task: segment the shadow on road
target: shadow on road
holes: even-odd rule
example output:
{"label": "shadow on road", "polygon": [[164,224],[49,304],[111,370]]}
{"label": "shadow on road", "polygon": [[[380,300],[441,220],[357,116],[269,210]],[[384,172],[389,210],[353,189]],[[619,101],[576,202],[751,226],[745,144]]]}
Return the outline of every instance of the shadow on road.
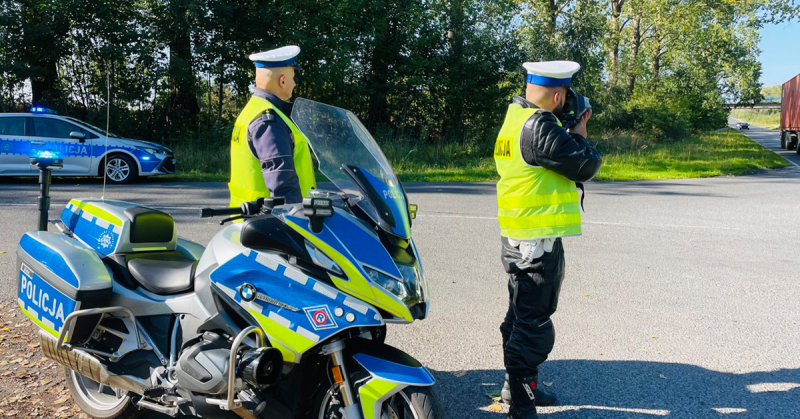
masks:
{"label": "shadow on road", "polygon": [[[552,387],[543,387],[559,396],[559,406],[539,409],[542,418],[634,418],[657,417],[682,418],[717,418],[723,416],[738,418],[781,418],[800,417],[800,369],[787,369],[775,371],[738,374],[716,372],[692,365],[670,363],[627,361],[556,360],[546,362],[542,367],[541,382],[553,382]],[[437,380],[436,389],[442,399],[448,419],[505,419],[504,413],[484,410],[491,402],[485,393],[501,388],[504,372],[500,370],[476,370],[456,372],[433,371]]]}
{"label": "shadow on road", "polygon": [[423,194],[427,193],[438,194],[476,195],[491,195],[496,194],[496,187],[494,182],[480,182],[458,183],[423,183],[413,182],[411,183],[402,183],[408,193]]}

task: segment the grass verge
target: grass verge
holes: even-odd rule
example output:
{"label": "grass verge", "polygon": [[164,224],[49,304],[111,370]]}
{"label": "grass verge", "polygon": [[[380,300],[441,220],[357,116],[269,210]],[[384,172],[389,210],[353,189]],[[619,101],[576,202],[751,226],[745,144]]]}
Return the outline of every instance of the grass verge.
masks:
{"label": "grass verge", "polygon": [[[748,174],[759,170],[783,167],[789,165],[784,159],[734,130],[718,133],[699,134],[680,141],[668,143],[653,143],[635,135],[618,133],[594,142],[604,159],[603,167],[597,177],[598,180],[644,180],[690,178]],[[403,182],[467,182],[494,181],[498,179],[490,146],[477,147],[463,144],[448,144],[440,145],[420,144],[407,141],[383,142],[382,148]],[[166,178],[181,181],[227,181],[229,177],[229,151],[227,146],[215,148],[205,147],[173,146],[178,162],[179,172]]]}
{"label": "grass verge", "polygon": [[789,165],[784,159],[738,132],[731,130],[723,132],[696,135],[678,142],[655,144],[644,141],[635,137],[622,135],[600,141],[598,148],[604,157],[604,165],[596,179],[600,180],[647,180],[710,177],[724,175],[743,175],[766,169],[781,168]]}
{"label": "grass verge", "polygon": [[780,125],[780,110],[776,109],[764,109],[760,110],[748,109],[735,109],[731,111],[731,118],[750,123],[750,124],[770,129],[772,129]]}
{"label": "grass verge", "polygon": [[173,174],[165,176],[162,178],[178,181],[228,181],[230,170],[230,148],[229,143],[219,147],[205,146],[198,146],[185,143],[169,146],[175,154],[177,162],[177,172]]}

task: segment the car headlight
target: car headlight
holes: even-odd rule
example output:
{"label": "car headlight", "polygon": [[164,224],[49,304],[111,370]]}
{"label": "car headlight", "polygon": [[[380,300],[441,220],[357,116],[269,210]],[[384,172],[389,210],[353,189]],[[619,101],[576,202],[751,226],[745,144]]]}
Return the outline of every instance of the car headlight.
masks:
{"label": "car headlight", "polygon": [[372,281],[379,285],[387,291],[400,299],[401,301],[406,302],[409,298],[409,294],[405,284],[401,281],[368,267],[364,266],[366,272]]}
{"label": "car headlight", "polygon": [[142,147],[136,147],[140,150],[152,155],[160,154],[164,154],[164,152],[160,150],[152,148]]}
{"label": "car headlight", "polygon": [[344,272],[338,264],[326,255],[319,249],[314,245],[308,241],[306,241],[305,245],[308,252],[311,258],[315,264],[325,269],[335,273],[339,275],[344,276]]}

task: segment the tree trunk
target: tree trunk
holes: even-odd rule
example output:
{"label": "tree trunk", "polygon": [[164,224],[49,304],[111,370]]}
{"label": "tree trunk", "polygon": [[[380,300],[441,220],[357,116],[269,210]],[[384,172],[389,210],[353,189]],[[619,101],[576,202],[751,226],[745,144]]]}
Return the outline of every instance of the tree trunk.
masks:
{"label": "tree trunk", "polygon": [[448,12],[449,24],[448,39],[448,55],[446,59],[450,94],[445,102],[443,128],[443,134],[446,139],[459,139],[463,136],[464,113],[464,102],[460,100],[462,84],[461,79],[465,76],[464,67],[464,39],[465,13],[463,0],[452,0]]}
{"label": "tree trunk", "polygon": [[662,55],[662,37],[657,35],[656,34],[655,39],[656,44],[652,55],[650,72],[653,80],[658,80],[659,76],[660,68],[660,59]]}
{"label": "tree trunk", "polygon": [[632,94],[635,88],[636,76],[636,64],[641,43],[641,35],[640,26],[641,18],[637,16],[632,22],[631,57],[628,66],[628,71],[627,88],[628,92]]}
{"label": "tree trunk", "polygon": [[192,118],[200,112],[199,102],[195,94],[195,75],[193,67],[191,45],[191,24],[188,14],[188,2],[184,0],[172,0],[168,6],[171,20],[175,25],[167,44],[169,48],[169,73],[171,93],[171,110],[180,113],[185,113]]}
{"label": "tree trunk", "polygon": [[371,130],[388,124],[390,120],[388,101],[389,91],[389,71],[398,58],[399,46],[396,39],[397,25],[388,1],[381,2],[381,4],[375,17],[376,21],[373,27],[375,32],[374,45],[370,59],[370,70],[367,80],[368,97],[367,120],[367,127]]}
{"label": "tree trunk", "polygon": [[611,15],[610,18],[610,33],[611,37],[610,44],[609,85],[611,86],[615,86],[619,64],[620,31],[620,19],[622,8],[624,4],[624,0],[610,0]]}
{"label": "tree trunk", "polygon": [[[222,117],[224,101],[224,65],[220,63],[220,74],[218,80],[218,89],[219,89],[218,93],[219,97],[217,117],[217,121],[221,121]],[[209,102],[209,106],[211,105]]]}
{"label": "tree trunk", "polygon": [[32,100],[34,104],[46,103],[49,107],[55,105],[60,96],[60,92],[57,87],[57,67],[55,61],[43,61],[32,64],[38,68],[37,74],[31,77],[31,84]]}
{"label": "tree trunk", "polygon": [[23,75],[30,80],[32,97],[34,103],[50,106],[62,105],[61,100],[62,94],[58,87],[58,79],[57,62],[67,53],[63,43],[70,29],[69,20],[61,13],[57,2],[43,2],[32,0],[20,1],[21,19],[20,25],[22,45],[14,48],[19,48],[20,55],[19,60],[25,67]]}

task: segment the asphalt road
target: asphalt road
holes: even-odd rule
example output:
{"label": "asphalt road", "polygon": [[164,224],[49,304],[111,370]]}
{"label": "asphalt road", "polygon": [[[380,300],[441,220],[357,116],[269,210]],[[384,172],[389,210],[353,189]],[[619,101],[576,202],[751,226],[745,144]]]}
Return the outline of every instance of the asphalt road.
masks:
{"label": "asphalt road", "polygon": [[[588,183],[583,237],[566,239],[567,274],[554,322],[557,330],[556,348],[541,370],[542,382],[560,397],[560,406],[540,409],[544,418],[642,418],[666,416],[672,418],[800,418],[800,283],[797,271],[800,261],[797,210],[800,206],[800,167],[751,176],[650,182]],[[503,376],[499,325],[507,306],[506,279],[500,264],[494,188],[493,184],[408,184],[411,201],[421,208],[413,228],[434,300],[429,319],[411,325],[390,327],[388,341],[412,354],[432,370],[449,418],[504,419],[504,415],[490,410],[486,392],[499,389]],[[228,193],[222,183],[147,183],[107,189],[106,198],[139,202],[162,208],[175,216],[180,234],[202,243],[208,241],[220,226],[195,217],[194,207],[226,205]],[[0,300],[15,299],[14,256],[19,235],[35,226],[36,185],[32,181],[0,186],[0,252]],[[101,184],[79,184],[64,180],[53,186],[53,208],[60,208],[71,197],[101,196]]]}
{"label": "asphalt road", "polygon": [[[739,131],[743,134],[784,158],[794,166],[800,166],[800,155],[797,154],[796,150],[787,150],[780,147],[780,131],[773,130],[753,125],[750,125],[750,129]],[[729,125],[734,128],[739,121],[729,117]]]}

